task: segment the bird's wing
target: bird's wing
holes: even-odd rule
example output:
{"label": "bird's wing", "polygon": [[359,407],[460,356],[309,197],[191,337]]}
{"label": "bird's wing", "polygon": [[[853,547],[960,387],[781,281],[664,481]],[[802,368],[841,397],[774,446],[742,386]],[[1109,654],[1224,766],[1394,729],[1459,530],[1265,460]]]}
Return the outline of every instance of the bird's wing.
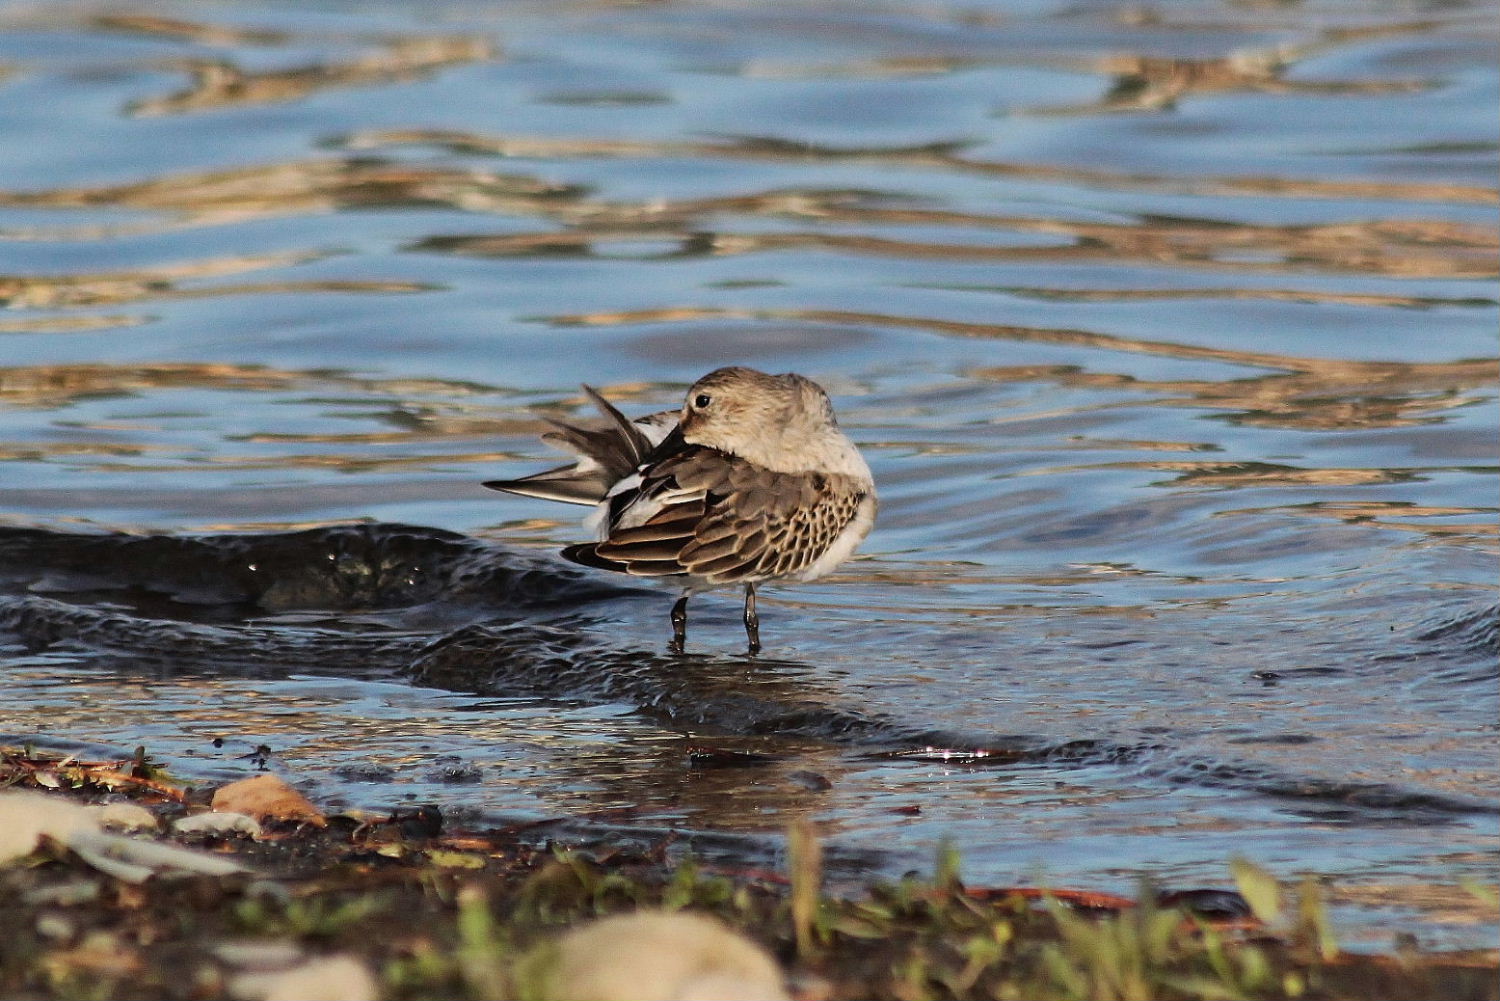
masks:
{"label": "bird's wing", "polygon": [[783,576],[806,568],[817,560],[854,516],[864,492],[853,478],[836,474],[772,472],[740,458],[703,446],[688,447],[641,470],[638,481],[610,496],[611,516],[604,542],[564,550],[564,555],[580,563],[645,576],[688,574],[716,584]]}

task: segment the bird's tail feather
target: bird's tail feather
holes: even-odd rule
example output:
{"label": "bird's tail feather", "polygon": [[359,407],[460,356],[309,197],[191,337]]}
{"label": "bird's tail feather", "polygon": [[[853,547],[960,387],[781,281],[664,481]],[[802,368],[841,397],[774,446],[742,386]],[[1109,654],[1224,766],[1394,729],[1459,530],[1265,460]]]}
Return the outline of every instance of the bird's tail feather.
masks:
{"label": "bird's tail feather", "polygon": [[580,464],[559,467],[512,480],[494,480],[482,482],[483,486],[495,490],[544,499],[586,505],[595,505],[602,499],[607,488],[595,475],[579,474]]}
{"label": "bird's tail feather", "polygon": [[[576,454],[578,458],[574,465],[558,467],[517,479],[487,481],[483,485],[491,489],[544,499],[579,504],[595,504],[603,500],[611,486],[632,473],[657,444],[653,435],[639,423],[630,420],[591,387],[584,385],[583,390],[603,415],[604,424],[587,424],[548,419],[554,429],[543,434],[541,438]],[[659,421],[650,428],[664,433]]]}

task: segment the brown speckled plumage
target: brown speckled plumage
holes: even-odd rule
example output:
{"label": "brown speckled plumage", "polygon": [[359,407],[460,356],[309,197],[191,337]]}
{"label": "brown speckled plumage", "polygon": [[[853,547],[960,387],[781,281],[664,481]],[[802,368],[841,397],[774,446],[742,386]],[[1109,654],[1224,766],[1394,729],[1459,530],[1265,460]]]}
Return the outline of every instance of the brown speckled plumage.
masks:
{"label": "brown speckled plumage", "polygon": [[639,487],[640,495],[667,494],[673,498],[641,526],[614,529],[602,543],[571,547],[564,554],[576,561],[641,576],[692,575],[711,585],[761,581],[790,576],[810,568],[854,517],[868,491],[851,476],[825,473],[772,473],[744,459],[701,446],[691,446],[652,466]]}

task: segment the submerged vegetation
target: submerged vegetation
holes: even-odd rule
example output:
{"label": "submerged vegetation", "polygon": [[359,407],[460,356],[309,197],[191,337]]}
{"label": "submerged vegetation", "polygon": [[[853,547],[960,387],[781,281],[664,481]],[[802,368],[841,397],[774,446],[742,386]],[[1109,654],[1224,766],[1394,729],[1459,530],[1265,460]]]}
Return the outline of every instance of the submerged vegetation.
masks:
{"label": "submerged vegetation", "polygon": [[[1314,880],[1289,889],[1247,862],[1231,864],[1236,889],[1165,894],[1144,886],[1135,900],[1088,891],[965,886],[955,853],[942,852],[933,875],[830,891],[824,884],[821,845],[812,824],[791,825],[785,872],[708,864],[676,849],[673,836],[655,842],[614,832],[550,841],[533,824],[476,832],[445,832],[437,810],[425,809],[385,817],[321,816],[279,780],[264,777],[211,791],[183,787],[142,752],[132,761],[86,763],[13,749],[0,752],[1,819],[12,821],[45,791],[47,802],[132,802],[138,829],[203,815],[210,802],[222,817],[236,785],[285,790],[286,805],[258,797],[256,822],[178,825],[170,839],[231,872],[161,872],[142,879],[100,870],[90,849],[74,848],[74,831],[47,831],[0,864],[0,995],[17,998],[317,996],[266,986],[266,970],[306,967],[316,958],[338,957],[347,983],[313,989],[384,998],[556,998],[571,959],[558,936],[602,916],[635,912],[693,912],[736,930],[777,961],[788,996],[806,999],[1497,998],[1500,994],[1496,953],[1366,955],[1341,952]],[[624,943],[623,955],[650,967],[652,943]],[[673,942],[675,961],[695,947]]]}

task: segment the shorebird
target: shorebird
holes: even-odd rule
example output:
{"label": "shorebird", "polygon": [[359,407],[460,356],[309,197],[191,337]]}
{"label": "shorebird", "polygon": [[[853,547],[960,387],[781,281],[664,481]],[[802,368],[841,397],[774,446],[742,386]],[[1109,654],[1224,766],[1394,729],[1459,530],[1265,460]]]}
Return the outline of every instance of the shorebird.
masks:
{"label": "shorebird", "polygon": [[770,375],[745,367],[725,367],[703,376],[688,391],[681,409],[629,419],[589,385],[582,387],[604,418],[590,423],[556,421],[542,438],[576,454],[576,462],[517,479],[488,481],[482,485],[505,492],[595,507],[585,522],[597,541],[563,548],[562,556],[581,565],[642,577],[678,580],[684,589],[671,611],[674,653],[685,647],[688,598],[695,592],[725,585],[744,584],[744,622],[750,654],[760,650],[756,584],[781,580],[808,581],[824,576],[848,559],[872,528],[877,506],[872,476],[859,450],[838,427],[828,395],[813,381],[793,373]]}

